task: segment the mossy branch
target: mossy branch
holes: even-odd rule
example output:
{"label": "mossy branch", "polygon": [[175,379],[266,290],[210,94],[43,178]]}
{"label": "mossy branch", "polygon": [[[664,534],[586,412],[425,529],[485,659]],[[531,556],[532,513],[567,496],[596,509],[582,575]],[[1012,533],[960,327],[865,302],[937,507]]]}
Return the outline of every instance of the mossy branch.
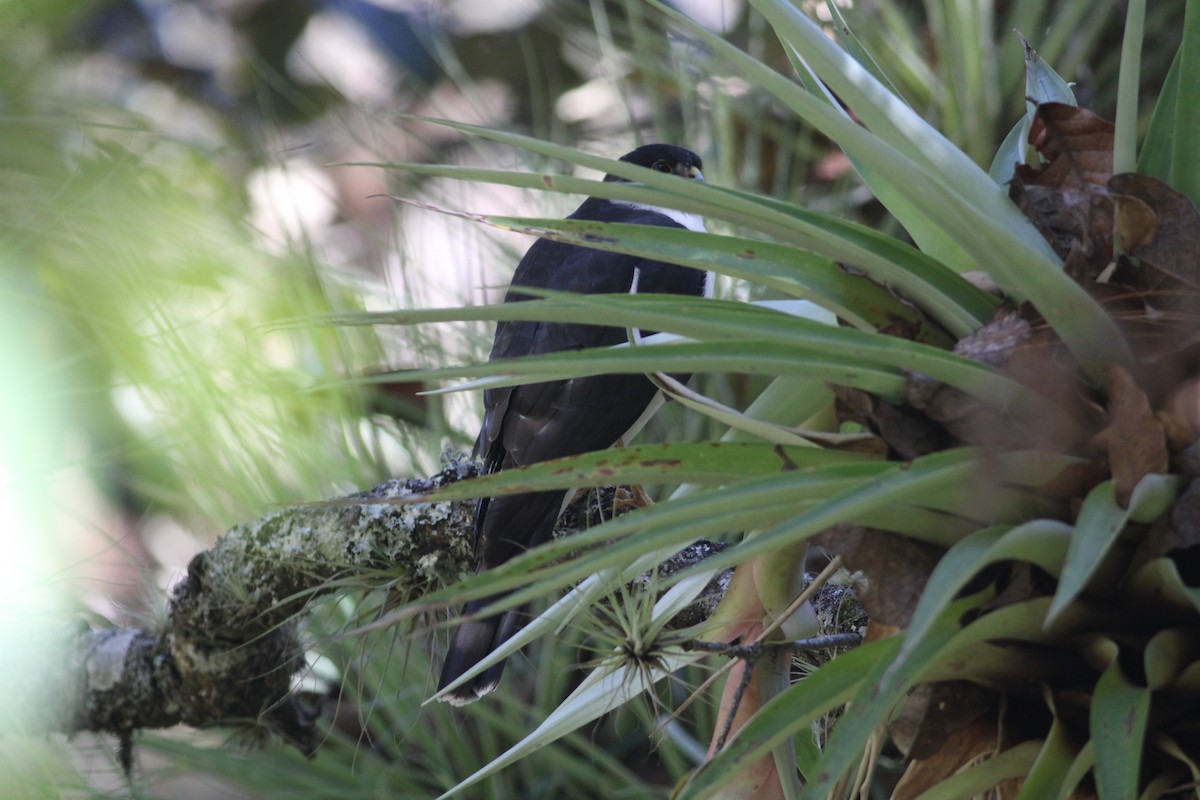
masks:
{"label": "mossy branch", "polygon": [[[25,733],[94,731],[117,734],[126,744],[135,730],[175,726],[262,726],[311,753],[320,735],[315,716],[294,690],[293,678],[305,665],[297,628],[307,605],[316,598],[345,590],[345,580],[387,571],[388,589],[413,598],[475,570],[472,536],[475,508],[474,501],[397,502],[479,474],[477,463],[456,460],[430,478],[389,481],[364,492],[326,502],[288,507],[232,528],[211,548],[193,557],[185,577],[172,589],[163,626],[59,630],[0,656],[0,688],[9,700],[9,730]],[[559,536],[596,523],[590,516],[610,515],[617,492],[609,488],[576,505],[559,521]],[[693,625],[711,615],[728,584],[728,571],[712,581],[708,590],[680,615],[680,625]],[[667,577],[724,548],[719,544],[697,541],[658,567],[659,577]],[[631,585],[639,589],[659,584],[647,579]]]}
{"label": "mossy branch", "polygon": [[298,618],[310,600],[345,588],[337,578],[388,568],[394,585],[415,594],[473,570],[471,535],[475,505],[469,502],[397,503],[397,499],[427,494],[440,486],[477,474],[476,464],[456,461],[431,478],[385,482],[368,491],[325,503],[288,507],[230,529],[213,547],[190,560],[185,578],[172,589],[163,627],[60,630],[19,651],[11,649],[0,658],[0,685],[10,702],[11,729],[27,733],[97,731],[127,736],[137,729],[169,727],[181,723],[196,726],[263,724],[309,752],[316,744],[315,722],[292,692],[292,679],[303,666],[303,652],[297,634]]}

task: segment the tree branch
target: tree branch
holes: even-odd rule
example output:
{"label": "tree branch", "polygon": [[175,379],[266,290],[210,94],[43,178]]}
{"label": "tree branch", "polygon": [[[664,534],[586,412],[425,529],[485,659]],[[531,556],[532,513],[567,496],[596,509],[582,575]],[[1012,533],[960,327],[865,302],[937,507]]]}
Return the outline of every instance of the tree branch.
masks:
{"label": "tree branch", "polygon": [[395,585],[414,595],[474,570],[471,536],[475,505],[469,502],[397,503],[396,499],[421,495],[479,472],[474,462],[455,462],[427,480],[391,481],[336,501],[289,507],[230,529],[212,548],[192,558],[185,578],[173,587],[163,628],[80,629],[55,633],[37,645],[0,655],[0,683],[7,698],[14,698],[16,729],[31,732],[105,731],[125,735],[139,728],[161,728],[183,723],[198,727],[258,721],[309,752],[315,745],[315,721],[291,693],[291,680],[303,665],[303,652],[296,634],[297,616],[313,598],[344,588],[334,579],[386,568]]}
{"label": "tree branch", "polygon": [[[81,627],[44,636],[39,644],[0,653],[0,690],[13,701],[10,718],[21,732],[112,732],[126,740],[137,729],[167,727],[182,723],[197,727],[261,724],[308,752],[315,748],[318,734],[314,716],[292,691],[292,679],[303,666],[303,650],[296,632],[302,610],[316,597],[344,590],[344,579],[387,571],[389,589],[413,598],[475,571],[472,535],[475,501],[402,503],[395,500],[420,496],[479,473],[475,462],[454,461],[431,478],[386,482],[370,490],[328,502],[289,507],[232,528],[210,549],[192,558],[185,577],[171,591],[166,619],[161,629],[135,627],[97,630]],[[601,489],[562,517],[557,535],[592,526],[621,506],[620,491]],[[703,596],[682,614],[681,626],[706,619],[725,592],[728,570],[713,580]],[[721,544],[698,541],[658,567],[664,578],[724,548]]]}

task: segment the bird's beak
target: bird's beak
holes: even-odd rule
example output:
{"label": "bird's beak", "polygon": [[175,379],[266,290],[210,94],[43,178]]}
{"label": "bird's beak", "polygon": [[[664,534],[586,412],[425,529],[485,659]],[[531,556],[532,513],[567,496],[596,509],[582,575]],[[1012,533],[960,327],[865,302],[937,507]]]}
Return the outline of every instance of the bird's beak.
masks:
{"label": "bird's beak", "polygon": [[698,180],[703,182],[704,178],[702,173],[698,168],[693,165],[684,166],[681,164],[676,167],[676,173],[682,177]]}

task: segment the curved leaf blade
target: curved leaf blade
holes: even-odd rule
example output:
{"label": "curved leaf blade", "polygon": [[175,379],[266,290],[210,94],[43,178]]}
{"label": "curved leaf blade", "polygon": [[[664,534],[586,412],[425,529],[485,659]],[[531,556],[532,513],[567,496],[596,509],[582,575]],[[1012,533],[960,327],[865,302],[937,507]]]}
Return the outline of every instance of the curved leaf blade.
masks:
{"label": "curved leaf blade", "polygon": [[1059,616],[1082,591],[1130,519],[1147,522],[1164,513],[1174,498],[1178,488],[1179,479],[1172,476],[1151,474],[1142,479],[1134,490],[1128,509],[1121,508],[1117,501],[1115,483],[1111,480],[1098,485],[1087,495],[1079,512],[1051,609],[1045,621],[1048,626],[1053,624]]}
{"label": "curved leaf blade", "polygon": [[1113,659],[1096,684],[1092,699],[1089,725],[1095,758],[1095,777],[1100,800],[1117,800],[1136,797],[1150,706],[1150,692],[1148,688],[1133,685],[1124,674],[1117,659]]}

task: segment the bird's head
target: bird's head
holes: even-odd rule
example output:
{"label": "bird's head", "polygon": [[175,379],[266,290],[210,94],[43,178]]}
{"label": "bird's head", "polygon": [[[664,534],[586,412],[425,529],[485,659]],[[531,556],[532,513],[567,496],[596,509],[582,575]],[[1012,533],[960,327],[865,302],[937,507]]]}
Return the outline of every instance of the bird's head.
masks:
{"label": "bird's head", "polygon": [[[684,148],[666,144],[651,144],[642,146],[623,156],[619,160],[664,173],[703,181],[701,157]],[[604,181],[625,181],[627,180],[610,174],[605,176]]]}

